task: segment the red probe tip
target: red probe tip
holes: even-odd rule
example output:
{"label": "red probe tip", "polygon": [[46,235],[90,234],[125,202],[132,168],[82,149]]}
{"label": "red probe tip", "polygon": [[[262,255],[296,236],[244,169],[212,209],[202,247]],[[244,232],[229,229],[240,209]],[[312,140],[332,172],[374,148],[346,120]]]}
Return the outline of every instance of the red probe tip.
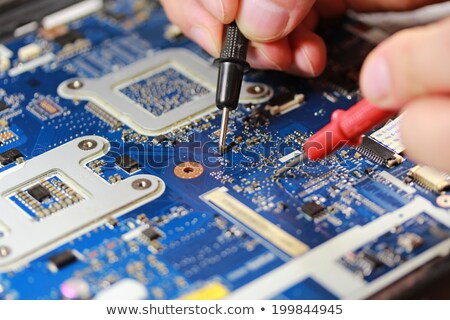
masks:
{"label": "red probe tip", "polygon": [[317,160],[325,158],[344,146],[356,146],[360,144],[362,140],[362,135],[366,133],[378,125],[385,122],[395,114],[393,111],[380,109],[364,99],[346,111],[342,110],[336,110],[332,115],[330,123],[320,130],[305,142],[304,149],[305,153],[310,160]]}

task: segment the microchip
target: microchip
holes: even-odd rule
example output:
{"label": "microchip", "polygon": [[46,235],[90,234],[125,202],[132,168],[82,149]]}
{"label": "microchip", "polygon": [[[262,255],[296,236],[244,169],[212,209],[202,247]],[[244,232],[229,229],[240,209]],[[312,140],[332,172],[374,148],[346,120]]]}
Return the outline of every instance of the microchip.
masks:
{"label": "microchip", "polygon": [[[118,118],[131,129],[141,135],[154,137],[161,134],[165,134],[190,125],[210,113],[211,103],[214,99],[214,85],[217,80],[217,74],[215,68],[207,61],[199,58],[194,52],[181,48],[166,49],[147,56],[99,78],[92,79],[78,90],[73,90],[62,84],[59,88],[63,91],[62,95],[66,98],[72,98],[76,100],[85,100],[96,103],[100,108]],[[129,39],[117,39],[118,43],[125,47],[130,46]],[[148,46],[138,41],[140,45]],[[101,86],[104,90],[98,90]],[[75,44],[80,43],[79,39]]]}
{"label": "microchip", "polygon": [[155,240],[161,237],[161,235],[157,230],[152,227],[150,227],[146,229],[142,232],[142,235],[146,237],[149,241]]}
{"label": "microchip", "polygon": [[120,90],[120,92],[140,106],[144,108],[155,117],[159,117],[171,111],[209,94],[210,90],[205,87],[200,83],[190,77],[185,75],[173,67],[169,67],[161,71],[150,75],[150,76],[139,81],[128,85]]}
{"label": "microchip", "polygon": [[62,35],[55,38],[54,40],[59,44],[62,46],[73,43],[77,40],[81,38],[81,35],[77,32],[73,30],[71,30],[66,33]]}
{"label": "microchip", "polygon": [[366,136],[363,139],[362,143],[357,149],[357,151],[367,157],[371,160],[379,164],[384,165],[390,168],[403,162],[405,159],[398,154],[389,149],[378,142]]}
{"label": "microchip", "polygon": [[56,272],[78,261],[78,259],[74,253],[70,250],[67,250],[56,254],[49,258],[49,261],[48,265],[49,269],[53,272]]}
{"label": "microchip", "polygon": [[9,150],[8,150],[0,154],[0,164],[3,166],[5,166],[16,161],[19,158],[24,156],[22,154],[18,149],[14,148]]}
{"label": "microchip", "polygon": [[324,212],[325,208],[323,205],[318,204],[315,202],[311,201],[302,206],[301,209],[306,215],[314,219],[321,215]]}
{"label": "microchip", "polygon": [[4,101],[0,100],[0,112],[4,111],[8,109],[9,109],[9,107]]}
{"label": "microchip", "polygon": [[140,168],[138,163],[128,155],[124,155],[124,156],[117,157],[115,160],[115,164],[119,166],[122,169],[130,174],[131,174],[139,170]]}
{"label": "microchip", "polygon": [[38,184],[28,189],[27,191],[29,194],[31,196],[38,201],[42,203],[43,202],[48,199],[51,198],[51,194],[50,194],[49,190],[48,190],[40,184]]}

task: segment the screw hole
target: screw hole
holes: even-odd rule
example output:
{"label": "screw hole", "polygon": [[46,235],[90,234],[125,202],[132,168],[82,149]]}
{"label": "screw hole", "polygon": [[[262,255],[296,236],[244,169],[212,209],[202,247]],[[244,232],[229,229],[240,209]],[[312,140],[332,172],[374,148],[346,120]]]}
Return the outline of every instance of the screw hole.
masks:
{"label": "screw hole", "polygon": [[84,84],[83,83],[83,82],[79,80],[76,80],[69,82],[67,86],[69,89],[76,90],[82,88]]}
{"label": "screw hole", "polygon": [[190,167],[185,167],[183,171],[186,173],[190,173],[194,172],[194,169]]}
{"label": "screw hole", "polygon": [[251,86],[247,88],[247,92],[250,94],[254,95],[258,95],[264,92],[265,91],[263,87],[259,85],[253,85],[255,86]]}
{"label": "screw hole", "polygon": [[144,190],[150,188],[152,184],[150,180],[146,179],[140,179],[133,181],[132,185],[133,189],[138,190]]}
{"label": "screw hole", "polygon": [[94,149],[97,145],[97,142],[94,140],[82,140],[78,145],[78,146],[80,149],[85,151]]}

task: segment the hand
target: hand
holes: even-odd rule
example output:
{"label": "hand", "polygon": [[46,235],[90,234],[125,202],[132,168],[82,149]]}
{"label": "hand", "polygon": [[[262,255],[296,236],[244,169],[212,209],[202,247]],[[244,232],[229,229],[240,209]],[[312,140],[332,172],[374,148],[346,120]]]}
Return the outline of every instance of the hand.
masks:
{"label": "hand", "polygon": [[407,153],[413,161],[430,165],[438,169],[450,173],[450,29],[450,18],[424,27],[419,27],[399,32],[376,48],[368,57],[362,69],[360,83],[363,95],[375,104],[381,107],[406,111],[401,124],[401,135]]}
{"label": "hand", "polygon": [[[364,97],[380,107],[407,111],[401,124],[401,132],[402,140],[406,147],[406,152],[413,161],[430,165],[450,174],[450,38],[450,18],[428,26],[401,31],[383,43],[370,54],[361,70],[360,85]],[[320,17],[327,17],[341,14],[349,8],[361,11],[404,10],[417,8],[427,4],[442,2],[438,0],[403,0],[399,1],[385,0],[318,0],[310,15],[316,16],[311,21],[316,20]]]}
{"label": "hand", "polygon": [[182,29],[185,35],[198,43],[213,56],[218,57],[222,46],[223,25],[236,20],[242,32],[252,41],[249,50],[248,61],[253,68],[282,70],[308,77],[317,76],[324,70],[326,62],[326,50],[323,40],[307,28],[311,23],[306,18],[315,1],[311,0],[161,0],[163,5],[170,19]]}
{"label": "hand", "polygon": [[223,25],[236,20],[242,32],[252,41],[249,50],[249,62],[253,68],[281,70],[307,77],[317,76],[324,70],[326,63],[326,49],[323,40],[312,32],[319,18],[342,14],[349,8],[366,11],[410,9],[434,2],[439,2],[439,0],[304,0],[161,0],[170,20],[181,28],[185,35],[198,43],[213,56],[218,57],[222,45]]}
{"label": "hand", "polygon": [[[312,32],[319,18],[341,15],[349,8],[361,11],[407,10],[442,1],[436,0],[263,0],[161,0],[170,19],[182,28],[183,32],[214,56],[218,56],[221,49],[223,25],[236,20],[242,31],[253,42],[249,52],[249,60],[253,68],[282,70],[305,76],[315,76],[321,73],[325,67],[326,53],[323,41]],[[369,56],[362,70],[360,84],[364,96],[381,107],[399,109],[408,109],[401,126],[402,138],[412,159],[420,163],[425,163],[450,173],[450,149],[448,145],[450,138],[450,40],[450,19],[433,25],[402,31],[381,45]]]}

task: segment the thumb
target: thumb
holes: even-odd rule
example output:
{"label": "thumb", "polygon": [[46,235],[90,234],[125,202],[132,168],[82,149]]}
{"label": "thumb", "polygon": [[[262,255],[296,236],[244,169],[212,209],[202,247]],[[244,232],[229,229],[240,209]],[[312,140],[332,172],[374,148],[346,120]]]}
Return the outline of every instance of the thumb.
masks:
{"label": "thumb", "polygon": [[450,140],[450,97],[446,95],[431,95],[416,99],[408,104],[401,122],[401,139],[406,148],[406,152],[410,158],[417,163],[421,163],[430,165],[444,172],[450,173],[450,148],[447,147]]}
{"label": "thumb", "polygon": [[427,94],[450,92],[450,36],[450,18],[428,26],[401,31],[383,43],[370,54],[362,69],[360,82],[363,95],[376,105],[389,108],[399,108],[415,98]]}
{"label": "thumb", "polygon": [[272,42],[284,38],[298,26],[310,11],[315,1],[313,0],[241,0],[237,16],[237,22],[242,32],[251,40],[259,42]]}

